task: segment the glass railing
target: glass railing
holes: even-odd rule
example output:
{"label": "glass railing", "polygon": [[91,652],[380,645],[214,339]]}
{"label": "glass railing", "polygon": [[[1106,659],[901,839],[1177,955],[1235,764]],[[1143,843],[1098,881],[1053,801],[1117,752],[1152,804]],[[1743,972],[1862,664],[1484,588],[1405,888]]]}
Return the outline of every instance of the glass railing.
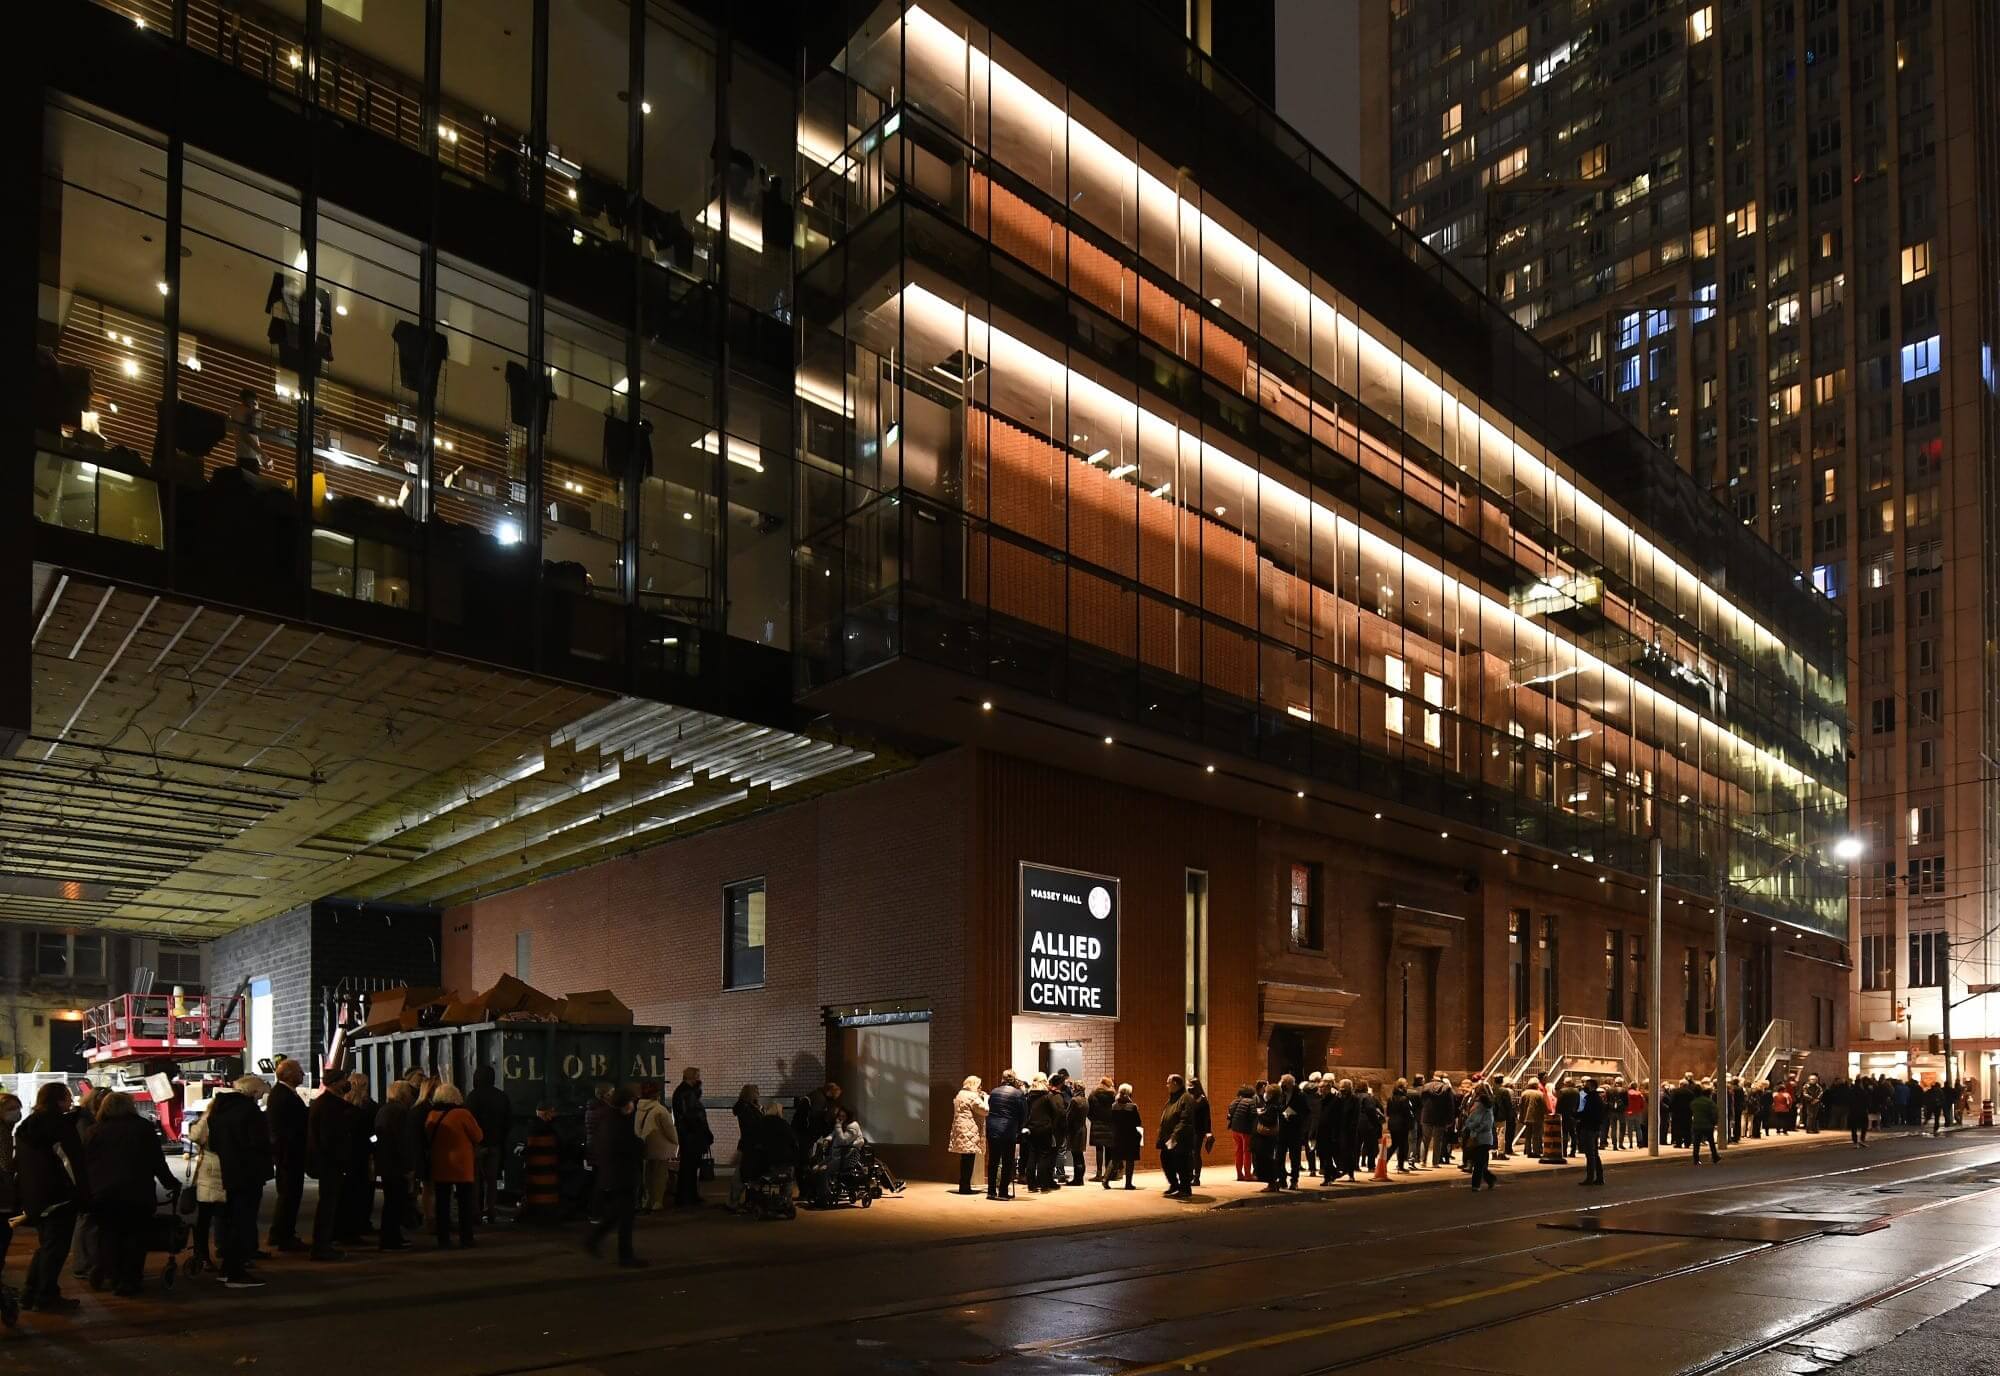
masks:
{"label": "glass railing", "polygon": [[43,524],[155,549],[165,547],[158,484],[136,464],[127,465],[109,452],[86,458],[82,454],[37,450],[34,460],[34,517]]}

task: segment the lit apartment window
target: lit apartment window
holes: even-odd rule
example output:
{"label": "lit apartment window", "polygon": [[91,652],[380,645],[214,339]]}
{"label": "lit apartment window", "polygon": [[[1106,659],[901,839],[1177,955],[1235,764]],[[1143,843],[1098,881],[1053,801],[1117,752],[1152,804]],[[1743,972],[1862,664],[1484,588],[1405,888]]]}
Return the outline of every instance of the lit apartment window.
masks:
{"label": "lit apartment window", "polygon": [[1606,145],[1600,144],[1583,153],[1579,160],[1579,176],[1583,178],[1595,178],[1604,176],[1606,164]]}
{"label": "lit apartment window", "polygon": [[1902,254],[1902,282],[1906,284],[1928,276],[1931,270],[1932,246],[1930,240],[1903,248]]}
{"label": "lit apartment window", "polygon": [[1837,470],[1829,468],[1822,471],[1821,477],[1820,503],[1825,504],[1831,504],[1837,500]]}
{"label": "lit apartment window", "polygon": [[1939,368],[1939,356],[1940,336],[1934,335],[1922,340],[1903,346],[1901,350],[1901,377],[1905,383],[1935,374]]}
{"label": "lit apartment window", "polygon": [[1404,703],[1400,694],[1408,687],[1407,668],[1403,659],[1388,655],[1385,659],[1384,680],[1390,691],[1386,699],[1385,722],[1387,731],[1392,734],[1401,735],[1404,731]]}
{"label": "lit apartment window", "polygon": [[1703,6],[1690,13],[1688,23],[1690,45],[1701,43],[1713,35],[1713,6]]}
{"label": "lit apartment window", "polygon": [[1734,236],[1743,237],[1755,233],[1757,229],[1757,204],[1753,201],[1729,213],[1725,218],[1725,224]]}
{"label": "lit apartment window", "polygon": [[1520,146],[1502,155],[1488,171],[1483,180],[1486,184],[1502,184],[1517,178],[1525,172],[1528,160],[1528,152],[1525,146]]}
{"label": "lit apartment window", "polygon": [[1441,712],[1433,709],[1442,708],[1444,701],[1444,680],[1441,674],[1426,671],[1423,677],[1423,696],[1428,707],[1424,713],[1423,732],[1425,746],[1438,750],[1442,745],[1441,735],[1442,719]]}
{"label": "lit apartment window", "polygon": [[1714,228],[1710,226],[1701,226],[1694,231],[1692,238],[1692,253],[1697,258],[1706,258],[1714,253]]}
{"label": "lit apartment window", "polygon": [[1443,112],[1441,123],[1441,138],[1447,140],[1453,138],[1460,132],[1462,125],[1462,104],[1456,103]]}
{"label": "lit apartment window", "polygon": [[1819,405],[1828,404],[1838,397],[1844,388],[1845,368],[1828,373],[1815,375],[1814,388],[1815,403]]}

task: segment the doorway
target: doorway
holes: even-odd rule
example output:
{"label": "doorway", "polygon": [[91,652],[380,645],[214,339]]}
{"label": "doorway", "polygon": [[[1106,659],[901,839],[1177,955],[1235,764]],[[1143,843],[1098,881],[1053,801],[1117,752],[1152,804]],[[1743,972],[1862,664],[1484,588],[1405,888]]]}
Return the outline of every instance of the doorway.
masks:
{"label": "doorway", "polygon": [[55,1072],[74,1075],[86,1074],[89,1067],[82,1054],[82,1021],[73,1019],[52,1019],[48,1022],[50,1051],[48,1070]]}

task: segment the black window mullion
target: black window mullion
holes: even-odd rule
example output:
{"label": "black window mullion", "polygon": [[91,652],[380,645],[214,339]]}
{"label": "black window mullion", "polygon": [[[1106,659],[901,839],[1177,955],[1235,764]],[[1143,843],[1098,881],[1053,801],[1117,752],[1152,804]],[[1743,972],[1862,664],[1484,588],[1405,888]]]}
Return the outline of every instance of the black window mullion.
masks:
{"label": "black window mullion", "polygon": [[545,302],[547,271],[547,227],[542,223],[547,211],[548,60],[550,17],[549,0],[535,0],[533,16],[531,129],[529,137],[529,200],[533,213],[534,253],[528,316],[528,343],[529,403],[523,537],[535,593],[535,610],[531,632],[534,662],[540,664],[546,592],[543,575],[543,529],[546,433],[550,387],[545,355]]}
{"label": "black window mullion", "polygon": [[295,474],[299,527],[295,540],[295,594],[301,603],[308,600],[311,572],[311,537],[314,521],[314,443],[316,432],[316,388],[319,369],[319,330],[317,260],[317,210],[320,120],[316,78],[319,68],[323,18],[323,0],[307,0],[305,41],[306,59],[305,77],[313,98],[305,102],[309,148],[300,195],[300,238],[305,251],[305,270],[299,310],[300,360]]}

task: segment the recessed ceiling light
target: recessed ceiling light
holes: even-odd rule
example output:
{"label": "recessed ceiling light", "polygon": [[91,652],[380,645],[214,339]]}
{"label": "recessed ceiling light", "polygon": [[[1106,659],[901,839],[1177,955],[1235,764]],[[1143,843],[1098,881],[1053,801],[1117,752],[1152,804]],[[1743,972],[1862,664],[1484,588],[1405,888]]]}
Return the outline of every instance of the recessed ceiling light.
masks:
{"label": "recessed ceiling light", "polygon": [[1449,839],[1449,832],[1441,829],[1440,834],[1441,839]]}
{"label": "recessed ceiling light", "polygon": [[1303,790],[1299,790],[1296,794],[1297,798],[1301,799],[1305,798],[1306,794]]}
{"label": "recessed ceiling light", "polygon": [[1373,814],[1374,820],[1381,820],[1383,815],[1381,812],[1378,811]]}
{"label": "recessed ceiling light", "polygon": [[1216,766],[1210,764],[1205,767],[1205,773],[1212,774],[1216,772]]}
{"label": "recessed ceiling light", "polygon": [[1104,744],[1109,745],[1114,744],[1114,737],[1107,735],[1102,738]]}
{"label": "recessed ceiling light", "polygon": [[982,710],[989,711],[993,710],[993,704],[991,700],[983,700],[980,705]]}

